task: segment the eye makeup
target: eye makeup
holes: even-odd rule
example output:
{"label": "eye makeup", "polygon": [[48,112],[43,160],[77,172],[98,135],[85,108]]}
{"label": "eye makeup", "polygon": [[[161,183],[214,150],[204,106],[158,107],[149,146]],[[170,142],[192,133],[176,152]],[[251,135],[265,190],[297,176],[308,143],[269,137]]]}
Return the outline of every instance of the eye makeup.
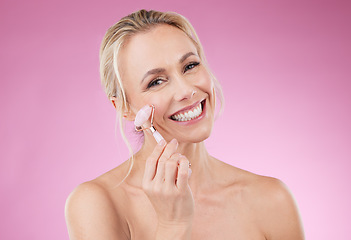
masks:
{"label": "eye makeup", "polygon": [[200,66],[200,62],[191,62],[185,66],[183,72],[184,73],[198,66],[199,64]]}

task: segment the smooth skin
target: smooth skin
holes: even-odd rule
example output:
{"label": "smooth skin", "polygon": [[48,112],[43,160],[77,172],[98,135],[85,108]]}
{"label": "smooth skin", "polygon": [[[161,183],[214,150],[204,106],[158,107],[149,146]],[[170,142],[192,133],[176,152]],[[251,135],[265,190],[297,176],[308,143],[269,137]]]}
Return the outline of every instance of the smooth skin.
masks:
{"label": "smooth skin", "polygon": [[[199,57],[195,44],[181,31],[168,25],[159,25],[147,32],[137,34],[130,39],[120,53],[119,58],[120,71],[129,102],[130,109],[124,113],[127,119],[133,121],[138,110],[147,104],[154,104],[155,110],[154,125],[166,140],[157,144],[148,130],[144,132],[144,142],[139,152],[134,155],[134,166],[127,178],[122,182],[129,169],[128,160],[114,169],[91,181],[81,184],[71,193],[66,204],[66,220],[71,240],[108,239],[120,240],[135,239],[151,240],[184,239],[202,240],[213,239],[238,239],[301,240],[305,238],[296,205],[290,193],[282,182],[276,179],[257,175],[229,165],[209,155],[203,141],[210,136],[214,119],[215,98],[211,76]],[[170,119],[171,114],[201,101],[205,101],[203,113],[199,119],[181,123]],[[113,104],[118,107],[117,99],[111,99]],[[191,176],[189,170],[189,161],[191,165]]]}

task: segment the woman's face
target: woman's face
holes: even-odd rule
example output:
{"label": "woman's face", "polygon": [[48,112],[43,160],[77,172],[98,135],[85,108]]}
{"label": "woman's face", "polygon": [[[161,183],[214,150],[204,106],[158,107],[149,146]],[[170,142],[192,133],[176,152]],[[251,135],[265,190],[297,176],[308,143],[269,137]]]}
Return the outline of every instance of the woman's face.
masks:
{"label": "woman's face", "polygon": [[180,30],[174,27],[166,25],[160,25],[145,33],[140,33],[131,37],[120,52],[119,59],[119,69],[129,104],[132,112],[132,116],[135,116],[139,109],[148,104],[153,104],[155,107],[154,122],[155,127],[167,141],[175,138],[180,142],[200,142],[207,138],[211,132],[214,118],[215,98],[213,84],[211,77],[198,55],[196,47],[188,36]]}

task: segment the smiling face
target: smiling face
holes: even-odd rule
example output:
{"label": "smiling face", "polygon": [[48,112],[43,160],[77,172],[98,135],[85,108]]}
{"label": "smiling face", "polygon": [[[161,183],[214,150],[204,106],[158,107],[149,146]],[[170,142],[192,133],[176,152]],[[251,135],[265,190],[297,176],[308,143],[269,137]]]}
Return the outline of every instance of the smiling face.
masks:
{"label": "smiling face", "polygon": [[175,137],[180,142],[200,142],[207,138],[210,134],[213,126],[215,101],[213,81],[211,80],[211,76],[201,59],[199,58],[197,48],[189,37],[179,29],[168,25],[159,25],[144,33],[139,33],[130,38],[123,49],[121,49],[118,60],[119,69],[129,105],[132,111],[131,116],[135,116],[139,109],[148,104],[155,105],[154,125],[164,138],[168,141]]}

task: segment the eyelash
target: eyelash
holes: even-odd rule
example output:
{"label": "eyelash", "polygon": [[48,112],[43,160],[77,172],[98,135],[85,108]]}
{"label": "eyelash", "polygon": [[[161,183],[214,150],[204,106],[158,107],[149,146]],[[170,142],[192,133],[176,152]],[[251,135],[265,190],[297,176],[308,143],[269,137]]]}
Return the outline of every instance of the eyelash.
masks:
{"label": "eyelash", "polygon": [[159,78],[157,78],[153,80],[148,84],[147,89],[148,89],[157,85],[160,85],[158,84],[154,84],[157,83],[159,81],[163,81],[163,79]]}
{"label": "eyelash", "polygon": [[[200,62],[192,62],[185,66],[185,67],[183,71],[183,73],[184,73],[194,68],[200,64]],[[165,80],[161,78],[157,78],[153,80],[148,84],[147,89],[151,88],[157,85],[161,85],[156,83],[160,81],[165,81]]]}
{"label": "eyelash", "polygon": [[[194,68],[200,64],[200,62],[193,62],[189,63],[189,64],[185,66],[183,73],[185,73],[185,72]],[[190,67],[192,68],[189,68]]]}

